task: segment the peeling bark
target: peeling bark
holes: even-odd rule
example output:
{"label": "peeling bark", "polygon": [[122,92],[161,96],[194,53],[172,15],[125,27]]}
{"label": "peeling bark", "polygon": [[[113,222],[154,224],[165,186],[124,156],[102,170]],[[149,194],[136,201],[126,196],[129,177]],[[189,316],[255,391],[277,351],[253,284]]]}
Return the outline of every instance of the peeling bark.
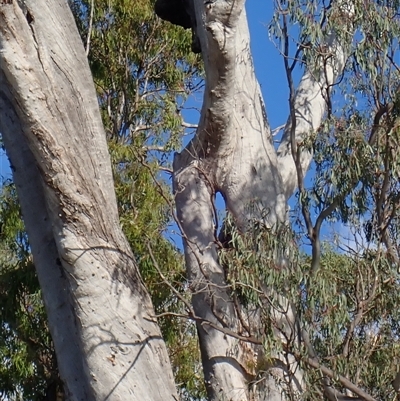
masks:
{"label": "peeling bark", "polygon": [[93,84],[84,50],[70,10],[65,0],[28,0],[23,3],[15,1],[0,4],[0,129],[11,164],[25,223],[47,310],[50,329],[55,346],[61,376],[68,400],[177,400],[176,392],[166,348],[155,320],[150,298],[140,278],[132,253],[120,228],[108,151]]}

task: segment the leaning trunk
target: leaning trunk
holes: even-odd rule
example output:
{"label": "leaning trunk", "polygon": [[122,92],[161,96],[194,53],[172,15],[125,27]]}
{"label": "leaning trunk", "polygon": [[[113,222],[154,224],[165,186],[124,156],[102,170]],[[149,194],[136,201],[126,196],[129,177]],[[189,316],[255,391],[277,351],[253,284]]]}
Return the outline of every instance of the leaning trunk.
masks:
{"label": "leaning trunk", "polygon": [[[291,338],[293,343],[300,343],[295,314],[284,294],[273,294],[280,304],[282,313],[271,310],[270,314],[275,322],[275,332],[285,351],[266,355],[262,345],[262,328],[259,322],[259,310],[249,311],[234,298],[226,281],[226,273],[218,260],[217,216],[214,202],[217,191],[223,195],[228,210],[234,217],[239,230],[243,232],[256,220],[271,228],[287,224],[287,201],[297,186],[297,174],[307,170],[312,156],[309,151],[299,149],[297,167],[292,155],[293,145],[301,142],[320,125],[326,108],[324,92],[343,70],[345,61],[343,50],[331,36],[328,44],[337,54],[325,65],[326,71],[317,79],[307,70],[294,97],[293,106],[294,112],[288,122],[278,153],[274,147],[259,85],[255,76],[250,49],[249,34],[243,0],[208,2],[194,0],[197,20],[197,34],[200,39],[206,74],[206,84],[202,111],[199,126],[194,138],[174,160],[174,188],[178,216],[183,234],[187,269],[193,295],[193,309],[196,314],[206,385],[210,400],[228,399],[233,401],[256,400],[280,401],[299,398],[305,389],[301,370],[294,356],[290,354],[287,338]],[[264,289],[268,293],[274,289]]]}
{"label": "leaning trunk", "polygon": [[[244,3],[235,1],[228,7],[217,2],[205,11],[206,19],[204,33],[200,36],[207,77],[204,101],[200,123],[195,138],[181,154],[176,156],[174,166],[174,180],[178,217],[184,233],[186,262],[193,295],[193,306],[198,319],[198,328],[207,390],[211,400],[219,400],[222,393],[228,400],[239,401],[255,399],[282,400],[281,392],[301,392],[301,372],[297,369],[298,380],[296,386],[285,384],[283,379],[295,372],[288,372],[273,365],[263,366],[268,372],[263,379],[260,391],[251,384],[258,374],[257,369],[264,350],[259,339],[260,328],[254,324],[257,319],[248,319],[246,327],[252,327],[251,333],[244,327],[240,308],[233,300],[226,282],[224,268],[218,262],[215,222],[216,218],[213,200],[217,191],[223,194],[227,207],[234,217],[240,229],[245,230],[250,220],[263,220],[267,217],[269,225],[284,223],[286,216],[286,201],[278,166],[277,156],[273,145],[259,85],[254,75]],[[279,355],[273,355],[269,360],[279,359]]]}
{"label": "leaning trunk", "polygon": [[134,257],[120,229],[110,163],[106,142],[91,76],[83,47],[66,0],[28,0],[23,3],[15,1],[0,1],[0,128],[13,173],[48,315],[50,328],[56,351],[60,373],[68,400],[176,400],[176,393],[165,345],[154,317],[151,301],[137,270]]}

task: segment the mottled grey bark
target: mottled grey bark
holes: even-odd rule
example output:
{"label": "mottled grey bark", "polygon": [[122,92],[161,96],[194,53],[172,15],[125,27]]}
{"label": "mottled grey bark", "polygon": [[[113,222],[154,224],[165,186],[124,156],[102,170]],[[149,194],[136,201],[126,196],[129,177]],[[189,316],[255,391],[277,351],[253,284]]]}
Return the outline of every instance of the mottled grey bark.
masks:
{"label": "mottled grey bark", "polygon": [[150,298],[140,278],[132,253],[120,229],[108,151],[93,84],[85,54],[76,26],[66,0],[27,0],[23,3],[2,0],[0,4],[0,129],[11,164],[25,223],[49,318],[49,324],[57,355],[59,368],[68,399],[73,401],[104,400],[176,400],[176,393],[166,348],[155,320]]}

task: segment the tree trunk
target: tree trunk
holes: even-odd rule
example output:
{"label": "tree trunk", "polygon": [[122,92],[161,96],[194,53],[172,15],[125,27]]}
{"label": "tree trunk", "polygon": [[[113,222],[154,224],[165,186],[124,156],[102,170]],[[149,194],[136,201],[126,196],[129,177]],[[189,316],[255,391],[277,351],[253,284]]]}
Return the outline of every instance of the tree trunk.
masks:
{"label": "tree trunk", "polygon": [[[332,34],[327,40],[328,60],[320,60],[325,70],[316,76],[307,70],[291,103],[294,111],[289,119],[279,149],[275,150],[258,82],[255,76],[250,49],[250,40],[243,0],[204,2],[195,0],[198,35],[200,39],[206,74],[206,84],[202,111],[199,126],[194,138],[174,160],[174,188],[178,218],[183,234],[187,269],[193,295],[193,308],[196,314],[207,390],[210,400],[228,400],[232,401],[257,400],[279,401],[297,399],[305,389],[302,373],[293,355],[283,352],[265,356],[261,342],[256,340],[262,329],[257,323],[257,311],[244,323],[252,328],[252,334],[244,329],[241,309],[233,300],[226,282],[224,269],[218,262],[216,233],[218,224],[214,203],[216,192],[221,193],[240,230],[245,231],[251,221],[262,221],[270,227],[287,223],[287,201],[297,186],[298,168],[306,173],[313,154],[306,150],[299,151],[299,163],[297,168],[292,155],[293,146],[300,143],[321,124],[326,108],[325,92],[341,73],[345,64],[345,53]],[[285,347],[285,334],[292,338],[300,339],[295,315],[283,293],[279,298],[286,313],[271,312],[279,329],[275,331]],[[256,377],[258,385],[251,385]],[[271,363],[262,363],[263,358]]]}
{"label": "tree trunk", "polygon": [[166,348],[155,320],[151,301],[138,273],[134,258],[119,224],[109,156],[93,84],[83,47],[66,0],[27,0],[23,2],[0,0],[0,129],[11,165],[21,204],[24,219],[47,310],[50,328],[56,351],[60,373],[68,400],[177,400],[176,392]]}

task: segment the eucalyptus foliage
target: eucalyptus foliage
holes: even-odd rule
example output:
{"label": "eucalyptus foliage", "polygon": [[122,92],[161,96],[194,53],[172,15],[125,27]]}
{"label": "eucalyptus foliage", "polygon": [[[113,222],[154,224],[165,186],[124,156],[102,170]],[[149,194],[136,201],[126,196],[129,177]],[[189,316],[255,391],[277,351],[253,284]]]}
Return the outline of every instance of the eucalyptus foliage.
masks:
{"label": "eucalyptus foliage", "polygon": [[55,354],[47,325],[46,316],[32,259],[30,255],[29,246],[22,221],[14,187],[11,182],[4,182],[0,198],[0,222],[1,230],[0,253],[0,387],[1,397],[12,400],[41,400],[44,394],[56,394],[60,385]]}

